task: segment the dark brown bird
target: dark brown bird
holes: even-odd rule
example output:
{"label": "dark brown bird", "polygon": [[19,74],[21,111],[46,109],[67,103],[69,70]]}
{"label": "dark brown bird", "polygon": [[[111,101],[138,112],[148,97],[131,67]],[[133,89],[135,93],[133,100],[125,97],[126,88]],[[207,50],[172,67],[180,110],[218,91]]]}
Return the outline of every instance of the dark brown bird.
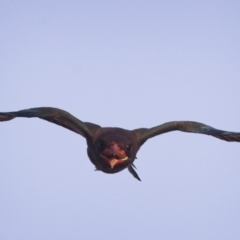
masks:
{"label": "dark brown bird", "polygon": [[56,124],[66,128],[79,134],[85,138],[87,142],[87,152],[91,162],[95,165],[96,169],[108,173],[115,173],[127,168],[132,175],[139,180],[141,180],[134,169],[134,165],[133,163],[136,158],[136,154],[140,148],[148,139],[164,133],[177,130],[185,132],[199,133],[213,136],[222,140],[240,142],[240,133],[231,132],[219,130],[201,123],[189,121],[174,121],[165,123],[152,128],[141,128],[133,130],[127,130],[120,128],[104,127],[88,122],[83,122],[76,118],[66,111],[60,109],[47,107],[42,107],[38,108],[34,108],[13,112],[0,113],[0,121],[7,121],[17,117],[28,117],[26,118],[36,117]]}

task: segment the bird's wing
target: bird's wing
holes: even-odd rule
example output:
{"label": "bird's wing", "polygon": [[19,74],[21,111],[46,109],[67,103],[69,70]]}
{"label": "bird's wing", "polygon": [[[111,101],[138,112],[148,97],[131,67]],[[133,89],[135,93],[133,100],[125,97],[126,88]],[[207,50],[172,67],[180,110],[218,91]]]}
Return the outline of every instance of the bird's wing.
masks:
{"label": "bird's wing", "polygon": [[136,134],[138,140],[140,145],[141,145],[147,140],[158,135],[172,131],[177,131],[175,130],[186,132],[197,133],[209,135],[226,141],[233,141],[240,142],[240,133],[234,132],[225,131],[216,129],[212,127],[198,122],[186,121],[175,121],[171,122],[168,122],[149,129],[145,128],[136,129],[132,131]]}
{"label": "bird's wing", "polygon": [[92,123],[84,122],[81,121],[69,113],[63,110],[55,108],[47,107],[42,107],[38,108],[34,108],[13,112],[0,112],[0,121],[7,121],[17,117],[25,117],[29,118],[33,117],[37,117],[41,119],[46,120],[66,128],[79,134],[88,139],[92,137],[95,131],[97,131],[100,127],[100,126]]}

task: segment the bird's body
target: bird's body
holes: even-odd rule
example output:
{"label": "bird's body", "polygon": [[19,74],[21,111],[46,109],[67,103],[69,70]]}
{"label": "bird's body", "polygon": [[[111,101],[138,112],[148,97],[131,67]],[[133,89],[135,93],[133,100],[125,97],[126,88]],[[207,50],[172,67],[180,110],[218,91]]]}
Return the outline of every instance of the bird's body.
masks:
{"label": "bird's body", "polygon": [[141,180],[134,169],[135,167],[133,163],[136,158],[136,154],[140,148],[148,139],[164,133],[177,130],[185,132],[199,133],[213,136],[222,140],[240,142],[240,133],[219,130],[201,123],[189,121],[178,121],[168,122],[152,128],[141,128],[133,130],[127,130],[120,128],[104,128],[96,124],[81,121],[65,111],[60,109],[47,107],[42,107],[40,108],[34,108],[13,112],[4,112],[0,113],[0,121],[8,121],[17,117],[28,117],[26,118],[36,117],[56,124],[66,128],[79,134],[86,139],[88,147],[87,150],[88,156],[92,163],[95,165],[96,169],[108,173],[116,173],[126,168],[127,168],[132,175],[139,180]]}

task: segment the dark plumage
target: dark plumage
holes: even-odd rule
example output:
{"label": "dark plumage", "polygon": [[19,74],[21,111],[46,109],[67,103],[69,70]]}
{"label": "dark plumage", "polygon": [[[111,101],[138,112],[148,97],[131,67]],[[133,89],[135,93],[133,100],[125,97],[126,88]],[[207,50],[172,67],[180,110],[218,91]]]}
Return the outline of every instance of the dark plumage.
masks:
{"label": "dark plumage", "polygon": [[0,113],[0,121],[7,121],[17,117],[37,117],[59,125],[79,134],[85,138],[88,146],[87,151],[89,157],[91,161],[95,166],[97,170],[100,170],[106,173],[115,173],[127,168],[132,175],[139,180],[141,180],[134,169],[135,167],[133,163],[136,158],[136,154],[140,148],[148,139],[164,133],[177,130],[185,132],[199,133],[213,136],[222,140],[240,142],[240,133],[231,132],[219,130],[201,123],[188,121],[175,121],[162,124],[152,128],[141,128],[133,130],[127,130],[120,128],[103,128],[95,124],[87,122],[83,122],[73,116],[66,111],[55,108],[45,107],[34,108],[13,112]]}

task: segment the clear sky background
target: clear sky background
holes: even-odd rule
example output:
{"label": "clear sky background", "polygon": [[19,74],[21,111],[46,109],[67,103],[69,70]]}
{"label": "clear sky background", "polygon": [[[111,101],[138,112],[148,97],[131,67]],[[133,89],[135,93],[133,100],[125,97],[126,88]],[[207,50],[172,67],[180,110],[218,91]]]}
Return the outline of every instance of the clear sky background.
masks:
{"label": "clear sky background", "polygon": [[[235,0],[219,1],[90,1],[4,1],[0,2],[0,111],[11,111],[34,107],[51,106],[66,110],[82,120],[96,123],[102,126],[116,126],[130,129],[155,126],[167,121],[180,120],[190,120],[199,121],[223,130],[240,131],[240,2]],[[127,170],[111,175],[93,171],[94,167],[87,157],[85,140],[79,135],[53,124],[37,119],[17,119],[0,124],[0,240],[41,240],[110,239],[185,240],[240,239],[240,143],[229,143],[204,135],[176,132],[165,134],[150,140],[142,147],[135,162],[142,183],[134,179]]]}

